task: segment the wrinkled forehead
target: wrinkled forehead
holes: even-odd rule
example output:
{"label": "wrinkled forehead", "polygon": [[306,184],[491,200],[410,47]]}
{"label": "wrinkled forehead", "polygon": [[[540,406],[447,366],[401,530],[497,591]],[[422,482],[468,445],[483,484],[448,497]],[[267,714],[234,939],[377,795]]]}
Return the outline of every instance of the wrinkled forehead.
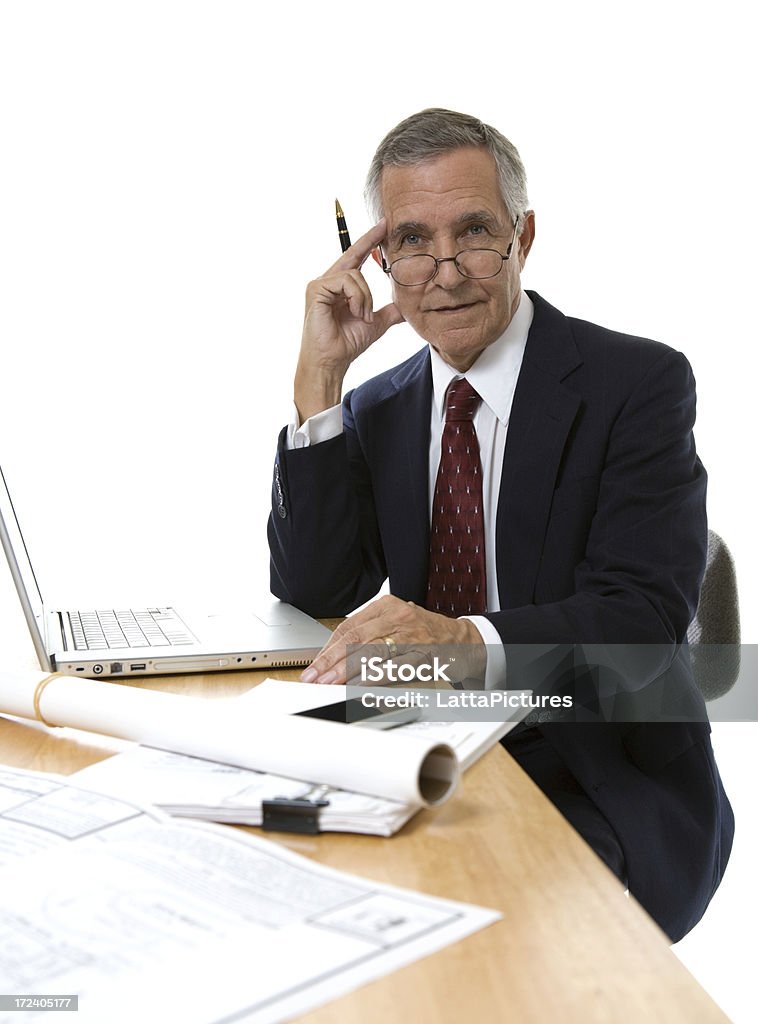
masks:
{"label": "wrinkled forehead", "polygon": [[463,148],[412,164],[384,166],[382,173],[380,190],[383,212],[388,221],[389,233],[405,222],[441,227],[476,213],[487,213],[499,222],[508,216],[501,193],[495,161],[485,149]]}

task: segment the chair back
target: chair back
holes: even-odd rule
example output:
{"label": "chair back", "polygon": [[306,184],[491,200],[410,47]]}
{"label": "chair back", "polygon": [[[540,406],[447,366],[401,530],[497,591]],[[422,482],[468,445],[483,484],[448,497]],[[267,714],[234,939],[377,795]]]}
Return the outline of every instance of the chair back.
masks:
{"label": "chair back", "polygon": [[695,616],[688,629],[687,638],[691,648],[692,662],[696,681],[706,701],[714,700],[727,692],[734,684],[739,674],[740,664],[740,622],[735,565],[732,556],[722,538],[709,529],[706,567]]}

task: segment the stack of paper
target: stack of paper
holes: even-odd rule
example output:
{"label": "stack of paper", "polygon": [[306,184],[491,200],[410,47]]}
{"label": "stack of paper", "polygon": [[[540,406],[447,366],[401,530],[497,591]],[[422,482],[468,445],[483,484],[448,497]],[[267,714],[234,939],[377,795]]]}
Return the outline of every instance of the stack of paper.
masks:
{"label": "stack of paper", "polygon": [[261,801],[282,797],[289,799],[324,799],[330,801],[320,814],[321,830],[346,831],[388,836],[394,833],[419,809],[419,805],[407,804],[311,784],[139,746],[130,750],[78,772],[73,778],[80,785],[154,804],[169,814],[220,822],[259,826],[262,822]]}
{"label": "stack of paper", "polygon": [[[170,814],[221,822],[260,825],[262,821],[261,801],[279,797],[294,799],[323,799],[329,801],[320,814],[320,828],[325,831],[342,831],[389,836],[393,834],[420,809],[421,803],[401,802],[330,787],[313,785],[281,776],[247,770],[219,763],[143,747],[135,748],[80,771],[75,777],[80,784],[154,804]],[[418,721],[402,726],[402,733],[421,736],[453,748],[463,770],[498,741],[515,723],[499,722],[447,723]],[[248,707],[255,707],[262,713],[288,714],[344,699],[344,688],[267,680],[241,698]]]}

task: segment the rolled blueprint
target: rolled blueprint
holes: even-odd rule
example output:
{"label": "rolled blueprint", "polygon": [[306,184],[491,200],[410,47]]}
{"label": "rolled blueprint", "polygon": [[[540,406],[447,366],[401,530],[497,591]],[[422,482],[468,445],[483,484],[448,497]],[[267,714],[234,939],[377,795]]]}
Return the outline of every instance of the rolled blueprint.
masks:
{"label": "rolled blueprint", "polygon": [[41,721],[48,725],[70,727],[135,741],[144,745],[237,766],[425,806],[437,806],[453,793],[459,777],[458,761],[451,746],[395,730],[377,731],[318,719],[281,714],[263,714],[239,698],[196,698],[58,674],[1,672],[0,677],[0,713]]}

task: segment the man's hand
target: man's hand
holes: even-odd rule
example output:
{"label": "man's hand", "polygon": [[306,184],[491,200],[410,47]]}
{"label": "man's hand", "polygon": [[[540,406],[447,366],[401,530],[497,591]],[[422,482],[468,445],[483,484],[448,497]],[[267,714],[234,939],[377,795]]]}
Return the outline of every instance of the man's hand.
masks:
{"label": "man's hand", "polygon": [[384,645],[389,638],[400,648],[407,646],[424,649],[433,657],[435,647],[459,645],[461,649],[461,678],[483,676],[486,663],[486,648],[479,632],[470,620],[446,617],[391,596],[386,596],[376,600],[338,626],[327,643],[301,677],[303,682],[341,685],[347,683],[347,645]]}
{"label": "man's hand", "polygon": [[295,403],[302,422],[318,412],[338,404],[341,399],[342,382],[350,364],[393,325],[403,322],[403,317],[393,302],[374,312],[372,295],[360,269],[372,251],[380,245],[386,234],[386,221],[382,220],[354,243],[323,275],[310,283],[307,288],[304,327],[295,381]]}

